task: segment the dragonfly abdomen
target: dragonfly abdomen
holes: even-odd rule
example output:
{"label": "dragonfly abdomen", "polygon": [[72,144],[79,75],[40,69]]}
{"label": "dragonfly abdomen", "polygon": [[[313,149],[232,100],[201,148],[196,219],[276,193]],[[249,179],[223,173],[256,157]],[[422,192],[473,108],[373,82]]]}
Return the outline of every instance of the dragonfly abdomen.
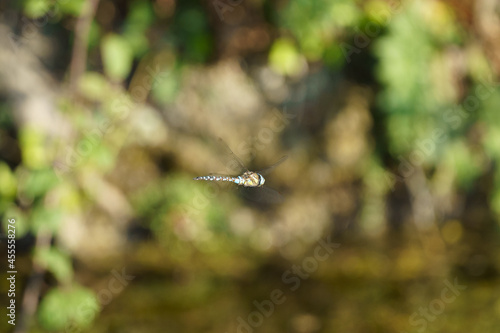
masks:
{"label": "dragonfly abdomen", "polygon": [[232,182],[238,184],[241,182],[241,177],[236,177],[222,176],[211,175],[207,176],[204,176],[193,178],[195,180],[217,181],[221,181]]}
{"label": "dragonfly abdomen", "polygon": [[218,181],[222,181],[231,182],[241,186],[248,187],[260,187],[264,185],[265,181],[264,177],[258,173],[247,171],[243,175],[236,177],[225,176],[213,175],[204,176],[193,178],[195,180]]}

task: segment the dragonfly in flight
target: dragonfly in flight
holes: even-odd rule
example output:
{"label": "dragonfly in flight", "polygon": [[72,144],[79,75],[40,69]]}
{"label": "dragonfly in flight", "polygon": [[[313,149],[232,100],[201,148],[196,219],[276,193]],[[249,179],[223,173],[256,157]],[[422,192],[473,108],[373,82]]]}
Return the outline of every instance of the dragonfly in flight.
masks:
{"label": "dragonfly in flight", "polygon": [[288,156],[284,156],[274,164],[266,168],[256,172],[248,170],[240,159],[236,156],[222,139],[219,139],[219,146],[223,149],[222,158],[226,167],[235,172],[241,173],[237,176],[233,176],[216,174],[211,174],[194,178],[194,180],[200,180],[220,182],[231,182],[241,186],[244,196],[252,200],[271,203],[281,202],[283,198],[279,192],[264,185],[265,181],[264,175],[268,174],[275,168],[287,159]]}

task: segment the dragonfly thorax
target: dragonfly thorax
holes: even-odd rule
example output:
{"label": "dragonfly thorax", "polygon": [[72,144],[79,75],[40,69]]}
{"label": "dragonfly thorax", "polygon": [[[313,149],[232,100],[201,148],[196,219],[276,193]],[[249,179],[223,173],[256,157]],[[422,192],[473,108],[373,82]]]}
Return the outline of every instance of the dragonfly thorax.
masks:
{"label": "dragonfly thorax", "polygon": [[259,187],[263,186],[265,182],[265,178],[260,174],[255,172],[248,171],[243,174],[243,175],[238,177],[241,179],[239,185],[243,185],[245,187]]}

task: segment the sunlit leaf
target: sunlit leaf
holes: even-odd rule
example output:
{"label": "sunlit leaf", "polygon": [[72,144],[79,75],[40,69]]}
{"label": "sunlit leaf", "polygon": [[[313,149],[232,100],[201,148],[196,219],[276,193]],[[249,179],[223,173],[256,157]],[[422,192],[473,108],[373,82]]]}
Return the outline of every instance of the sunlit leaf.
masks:
{"label": "sunlit leaf", "polygon": [[87,329],[93,321],[100,308],[99,304],[94,294],[91,290],[74,284],[71,288],[56,288],[49,291],[41,301],[38,316],[39,320],[43,327],[49,330],[68,331],[74,332],[78,330]]}
{"label": "sunlit leaf", "polygon": [[81,15],[83,10],[84,10],[84,6],[88,6],[90,4],[88,1],[84,0],[72,0],[70,1],[57,1],[57,5],[61,12],[72,15],[76,17],[80,16]]}
{"label": "sunlit leaf", "polygon": [[38,18],[44,15],[50,10],[52,5],[52,1],[46,0],[27,0],[24,5],[24,12],[28,17],[33,18]]}
{"label": "sunlit leaf", "polygon": [[463,141],[458,141],[450,145],[450,147],[446,150],[446,154],[445,158],[448,163],[453,169],[458,181],[461,186],[466,187],[470,186],[473,180],[477,178],[481,171],[481,160],[474,156],[472,154],[470,150]]}
{"label": "sunlit leaf", "polygon": [[39,130],[32,127],[23,127],[20,133],[20,142],[23,161],[26,166],[33,169],[39,169],[44,167],[49,164],[49,157],[48,155],[49,151],[45,143],[46,137],[44,133]]}
{"label": "sunlit leaf", "polygon": [[178,76],[175,72],[169,75],[166,75],[159,80],[157,80],[155,85],[153,85],[152,93],[155,100],[163,104],[169,103],[174,101],[180,89],[180,81]]}
{"label": "sunlit leaf", "polygon": [[107,75],[111,78],[118,81],[124,80],[129,74],[132,66],[133,56],[133,52],[130,45],[124,37],[114,34],[109,34],[103,38],[101,46],[104,69]]}
{"label": "sunlit leaf", "polygon": [[139,56],[141,56],[148,52],[150,46],[147,38],[144,34],[144,33],[134,31],[134,32],[125,33],[124,36],[127,40],[133,51],[134,55]]}
{"label": "sunlit leaf", "polygon": [[303,62],[301,57],[292,41],[287,39],[280,39],[275,41],[272,47],[269,55],[269,59],[270,65],[273,69],[279,73],[286,75],[293,75],[298,74],[301,70]]}
{"label": "sunlit leaf", "polygon": [[17,189],[17,180],[7,164],[1,161],[0,162],[0,197],[3,197],[5,199],[9,198],[9,199],[14,197],[16,193]]}
{"label": "sunlit leaf", "polygon": [[107,97],[109,97],[109,93],[110,89],[109,84],[105,77],[99,73],[89,71],[84,73],[79,82],[79,87],[82,95],[92,100],[98,101],[102,101]]}
{"label": "sunlit leaf", "polygon": [[53,247],[46,249],[35,249],[34,257],[37,263],[38,263],[44,267],[53,274],[61,283],[68,282],[73,278],[73,270],[72,266],[71,259],[68,255],[62,252],[58,249]]}
{"label": "sunlit leaf", "polygon": [[19,178],[19,190],[22,194],[33,198],[41,196],[57,185],[59,181],[53,170],[49,169],[42,169],[44,170],[30,171],[25,171],[17,173]]}
{"label": "sunlit leaf", "polygon": [[39,205],[33,209],[31,216],[32,227],[36,233],[46,230],[55,233],[59,228],[60,224],[62,220],[62,212],[57,208],[47,208],[41,205]]}

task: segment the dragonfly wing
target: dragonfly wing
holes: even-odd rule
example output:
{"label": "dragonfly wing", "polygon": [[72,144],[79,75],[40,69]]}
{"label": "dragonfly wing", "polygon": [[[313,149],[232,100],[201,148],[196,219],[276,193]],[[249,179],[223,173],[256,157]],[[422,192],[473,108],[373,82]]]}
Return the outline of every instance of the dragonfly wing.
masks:
{"label": "dragonfly wing", "polygon": [[271,188],[263,186],[265,187],[252,188],[250,187],[244,188],[246,187],[240,189],[242,196],[249,200],[262,203],[275,204],[283,202],[284,198],[279,192]]}
{"label": "dragonfly wing", "polygon": [[256,172],[262,175],[264,175],[269,174],[272,170],[285,161],[288,157],[286,154],[285,156],[281,157],[277,162],[270,166],[262,170]]}
{"label": "dragonfly wing", "polygon": [[243,163],[232,151],[229,147],[222,139],[218,138],[218,145],[221,151],[220,156],[225,168],[231,173],[242,173],[248,170]]}

